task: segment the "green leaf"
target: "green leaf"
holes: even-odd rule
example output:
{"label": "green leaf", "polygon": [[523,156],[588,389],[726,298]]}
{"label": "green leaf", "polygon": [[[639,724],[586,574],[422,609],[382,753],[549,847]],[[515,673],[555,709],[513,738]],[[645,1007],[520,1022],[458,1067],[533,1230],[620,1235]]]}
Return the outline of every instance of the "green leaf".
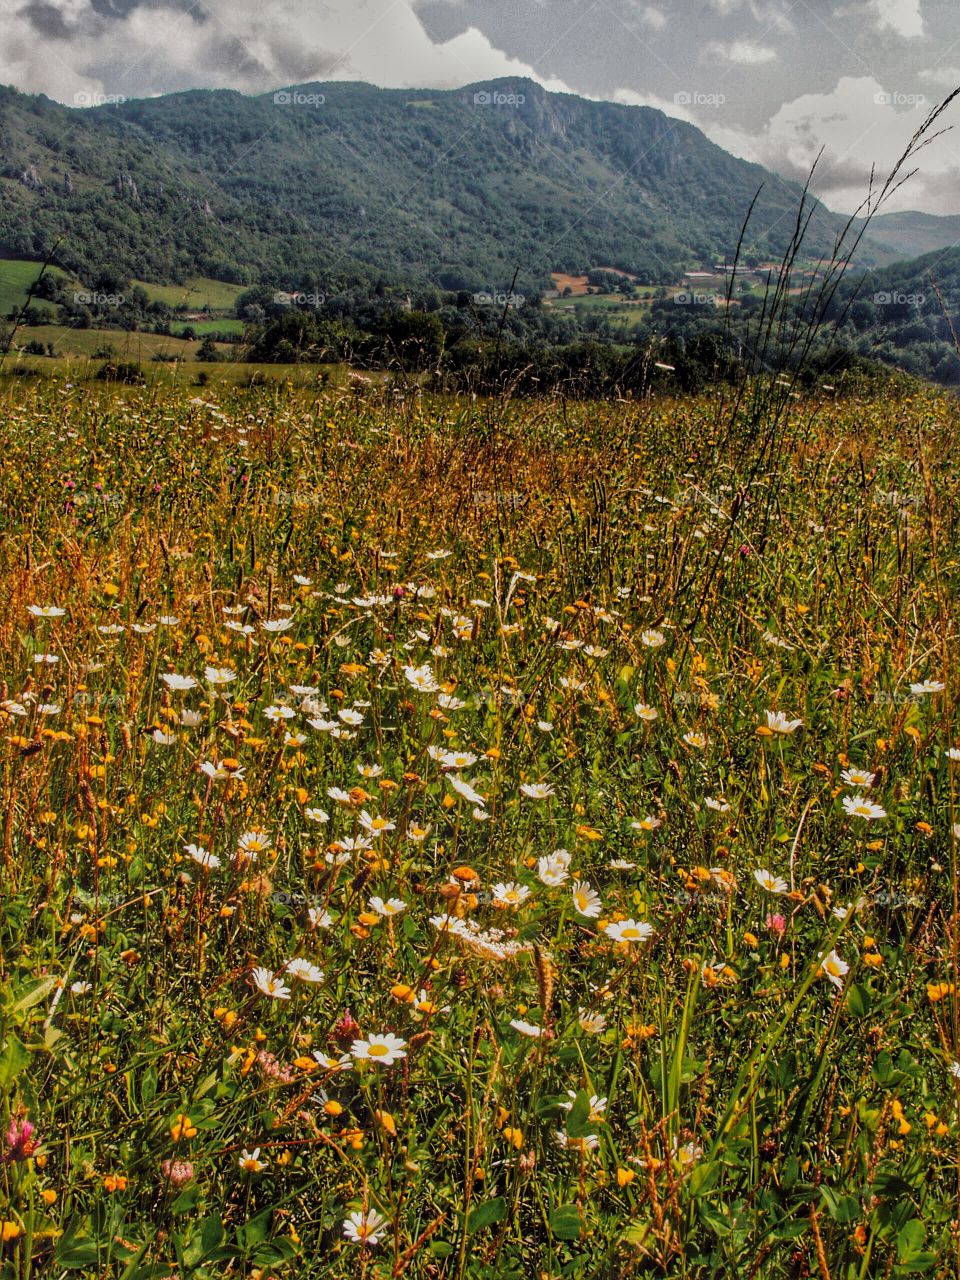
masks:
{"label": "green leaf", "polygon": [[888,1087],[899,1085],[903,1083],[908,1079],[908,1075],[894,1067],[891,1055],[883,1050],[877,1057],[872,1068],[872,1073],[875,1079],[881,1084]]}
{"label": "green leaf", "polygon": [[594,1131],[590,1123],[590,1097],[585,1090],[580,1090],[577,1095],[568,1114],[566,1125],[566,1132],[570,1138],[581,1138]]}
{"label": "green leaf", "polygon": [[48,993],[52,991],[58,981],[56,975],[39,979],[17,998],[10,1011],[10,1015],[16,1018],[44,999]]}
{"label": "green leaf", "polygon": [[719,1162],[696,1165],[691,1173],[688,1183],[691,1195],[695,1197],[707,1194],[716,1184],[719,1178],[722,1166]]}
{"label": "green leaf", "polygon": [[194,1268],[200,1264],[204,1257],[204,1253],[202,1241],[199,1235],[195,1235],[186,1246],[185,1248],[181,1247],[183,1261],[188,1268]]}
{"label": "green leaf", "polygon": [[779,1240],[788,1241],[798,1239],[806,1233],[808,1229],[808,1224],[802,1219],[784,1222],[771,1233],[772,1237]]}
{"label": "green leaf", "polygon": [[193,1094],[193,1101],[201,1100],[218,1082],[218,1072],[214,1071],[207,1076],[198,1085]]}
{"label": "green leaf", "polygon": [[224,1237],[224,1228],[219,1214],[214,1212],[203,1221],[201,1229],[201,1236],[202,1256],[206,1256],[221,1245]]}
{"label": "green leaf", "polygon": [[897,1059],[897,1066],[899,1070],[910,1076],[919,1076],[921,1073],[921,1068],[919,1062],[904,1048],[899,1053]]}
{"label": "green leaf", "polygon": [[856,1017],[864,1017],[869,1014],[873,1006],[872,994],[864,984],[852,984],[848,991],[846,1001],[849,1012]]}
{"label": "green leaf", "polygon": [[913,1254],[910,1259],[895,1266],[893,1274],[897,1276],[920,1274],[929,1270],[938,1260],[938,1255],[931,1252]]}
{"label": "green leaf", "polygon": [[29,1052],[17,1036],[12,1034],[9,1038],[5,1047],[0,1054],[0,1087],[9,1087],[29,1062],[30,1058]]}
{"label": "green leaf", "polygon": [[177,1198],[170,1207],[170,1212],[176,1217],[190,1212],[196,1208],[202,1197],[202,1187],[197,1183],[186,1188]]}
{"label": "green leaf", "polygon": [[624,1243],[635,1245],[642,1245],[655,1227],[651,1219],[643,1222],[633,1222],[621,1232],[620,1240]]}
{"label": "green leaf", "polygon": [[553,1114],[560,1106],[562,1102],[568,1100],[558,1095],[544,1094],[537,1101],[534,1108],[536,1114],[540,1116]]}
{"label": "green leaf", "polygon": [[271,1216],[271,1211],[267,1210],[259,1214],[237,1230],[237,1239],[241,1246],[248,1250],[262,1243],[266,1238],[268,1234]]}
{"label": "green leaf", "polygon": [[468,1216],[467,1228],[469,1233],[473,1233],[503,1220],[506,1215],[506,1203],[503,1197],[497,1197],[481,1204],[471,1211]]}
{"label": "green leaf", "polygon": [[862,1215],[862,1207],[857,1198],[849,1195],[838,1199],[835,1210],[832,1215],[839,1224],[848,1224],[857,1220]]}
{"label": "green leaf", "polygon": [[729,1217],[715,1209],[706,1203],[701,1203],[698,1207],[698,1214],[701,1219],[717,1236],[722,1238],[728,1236],[733,1229],[733,1225]]}
{"label": "green leaf", "polygon": [[888,1169],[880,1168],[876,1173],[873,1180],[872,1189],[875,1194],[895,1201],[910,1195],[912,1189],[896,1172]]}
{"label": "green leaf", "polygon": [[551,1231],[556,1238],[563,1240],[572,1240],[579,1239],[582,1225],[579,1208],[574,1204],[565,1204],[556,1207],[550,1214],[549,1223]]}
{"label": "green leaf", "polygon": [[790,1089],[795,1081],[797,1064],[796,1055],[792,1052],[786,1052],[779,1062],[771,1064],[771,1074],[781,1089]]}
{"label": "green leaf", "polygon": [[68,1246],[57,1250],[55,1257],[55,1263],[56,1267],[73,1270],[78,1270],[91,1267],[99,1261],[100,1255],[100,1249],[96,1241],[91,1239],[72,1240]]}
{"label": "green leaf", "polygon": [[256,1266],[272,1266],[288,1261],[297,1255],[297,1247],[289,1237],[279,1237],[259,1247],[254,1253],[251,1260]]}
{"label": "green leaf", "polygon": [[899,1231],[897,1237],[897,1244],[898,1260],[902,1262],[909,1262],[913,1256],[921,1251],[925,1236],[925,1227],[921,1220],[915,1218],[908,1221]]}
{"label": "green leaf", "polygon": [[155,1065],[151,1063],[144,1071],[140,1086],[140,1090],[141,1100],[144,1106],[148,1107],[156,1095],[158,1082],[157,1071]]}

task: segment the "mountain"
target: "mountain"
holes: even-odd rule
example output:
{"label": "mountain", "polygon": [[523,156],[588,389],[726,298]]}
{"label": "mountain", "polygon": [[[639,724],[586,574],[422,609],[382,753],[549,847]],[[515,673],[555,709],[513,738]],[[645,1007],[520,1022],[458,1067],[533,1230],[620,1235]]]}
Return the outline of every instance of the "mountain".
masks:
{"label": "mountain", "polygon": [[864,238],[877,247],[890,249],[900,258],[913,257],[942,249],[960,247],[960,215],[944,216],[931,215],[917,211],[909,211],[900,213],[879,214],[872,218]]}
{"label": "mountain", "polygon": [[846,307],[846,320],[839,334],[848,348],[898,366],[910,373],[955,387],[960,383],[960,361],[955,334],[960,334],[960,248],[941,248],[924,255],[865,272],[857,281],[844,282],[833,304],[835,316]]}
{"label": "mountain", "polygon": [[[196,275],[296,289],[311,280],[331,290],[339,281],[374,289],[406,282],[449,289],[507,289],[518,270],[517,292],[537,293],[550,286],[549,273],[613,267],[651,283],[674,283],[682,272],[732,258],[747,209],[760,189],[743,250],[761,260],[779,259],[794,230],[801,193],[799,186],[725,152],[694,127],[655,110],[550,93],[528,80],[499,80],[458,90],[385,90],[357,83],[308,84],[260,96],[201,90],[84,109],[67,108],[46,98],[0,88],[0,256],[37,258],[55,250],[55,261],[90,283],[128,278],[175,283]],[[804,248],[807,255],[831,257],[843,221],[815,201]]]}

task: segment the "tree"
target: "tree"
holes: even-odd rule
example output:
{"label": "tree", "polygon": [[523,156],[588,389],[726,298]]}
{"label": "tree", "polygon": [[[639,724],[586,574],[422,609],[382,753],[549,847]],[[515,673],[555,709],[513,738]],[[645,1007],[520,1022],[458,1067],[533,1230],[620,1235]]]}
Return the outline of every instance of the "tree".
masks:
{"label": "tree", "polygon": [[196,353],[195,359],[199,362],[216,362],[220,360],[220,355],[212,338],[208,336],[202,342]]}

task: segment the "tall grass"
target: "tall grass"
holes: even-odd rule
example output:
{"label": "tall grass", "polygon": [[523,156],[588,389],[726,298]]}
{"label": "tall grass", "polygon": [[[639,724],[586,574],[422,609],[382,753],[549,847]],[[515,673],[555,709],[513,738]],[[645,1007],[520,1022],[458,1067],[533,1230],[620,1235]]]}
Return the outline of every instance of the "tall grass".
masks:
{"label": "tall grass", "polygon": [[[957,733],[949,691],[910,693],[909,685],[949,680],[957,567],[956,410],[948,398],[825,403],[773,475],[765,443],[746,424],[719,439],[713,398],[632,405],[500,403],[492,432],[487,404],[425,394],[400,404],[381,391],[84,389],[48,383],[12,392],[5,413],[0,674],[4,683],[2,1131],[29,1119],[42,1146],[29,1155],[14,1131],[3,1147],[4,1274],[148,1277],[233,1275],[627,1276],[951,1274],[956,1183],[954,772]],[[843,769],[869,769],[882,819],[848,816]],[[355,1042],[390,1031],[406,1054],[389,1067],[353,1058]],[[366,1211],[384,1219],[376,1245],[351,1244],[343,1225]],[[567,849],[567,879],[546,884],[537,859]],[[743,502],[731,538],[728,495],[776,488],[774,500]],[[653,930],[644,941],[617,943],[606,929],[632,920]],[[264,995],[253,974],[262,966],[292,990],[290,1000]],[[243,834],[263,829],[270,845],[252,862],[239,853]],[[455,919],[506,932],[484,941],[449,931]],[[600,915],[577,910],[575,879],[597,890]],[[440,688],[421,693],[404,671],[425,664]],[[768,731],[768,710],[803,722],[789,734]],[[323,970],[319,984],[292,977],[295,957]],[[833,949],[848,968],[827,981],[820,962]],[[436,760],[434,748],[475,755],[472,765]],[[161,680],[170,671],[198,681],[181,693]],[[453,789],[454,774],[477,790],[482,806]],[[230,684],[211,683],[206,668],[232,670]],[[393,825],[367,833],[361,811]],[[405,904],[383,917],[371,897]],[[220,859],[205,870],[186,846]],[[221,763],[224,782],[197,770]]]}

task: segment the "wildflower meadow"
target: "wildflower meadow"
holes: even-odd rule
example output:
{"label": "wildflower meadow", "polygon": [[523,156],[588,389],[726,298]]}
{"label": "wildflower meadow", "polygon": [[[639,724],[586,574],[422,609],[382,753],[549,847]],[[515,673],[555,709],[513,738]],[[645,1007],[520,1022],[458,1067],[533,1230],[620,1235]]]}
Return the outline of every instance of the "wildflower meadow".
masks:
{"label": "wildflower meadow", "polygon": [[648,1276],[847,1279],[957,1275],[960,1072],[955,598],[960,587],[960,412],[946,394],[838,397],[770,379],[740,393],[602,403],[427,394],[378,384],[118,388],[51,377],[3,387],[0,483],[0,845],[0,1276],[155,1280],[353,1277],[495,1280]]}

